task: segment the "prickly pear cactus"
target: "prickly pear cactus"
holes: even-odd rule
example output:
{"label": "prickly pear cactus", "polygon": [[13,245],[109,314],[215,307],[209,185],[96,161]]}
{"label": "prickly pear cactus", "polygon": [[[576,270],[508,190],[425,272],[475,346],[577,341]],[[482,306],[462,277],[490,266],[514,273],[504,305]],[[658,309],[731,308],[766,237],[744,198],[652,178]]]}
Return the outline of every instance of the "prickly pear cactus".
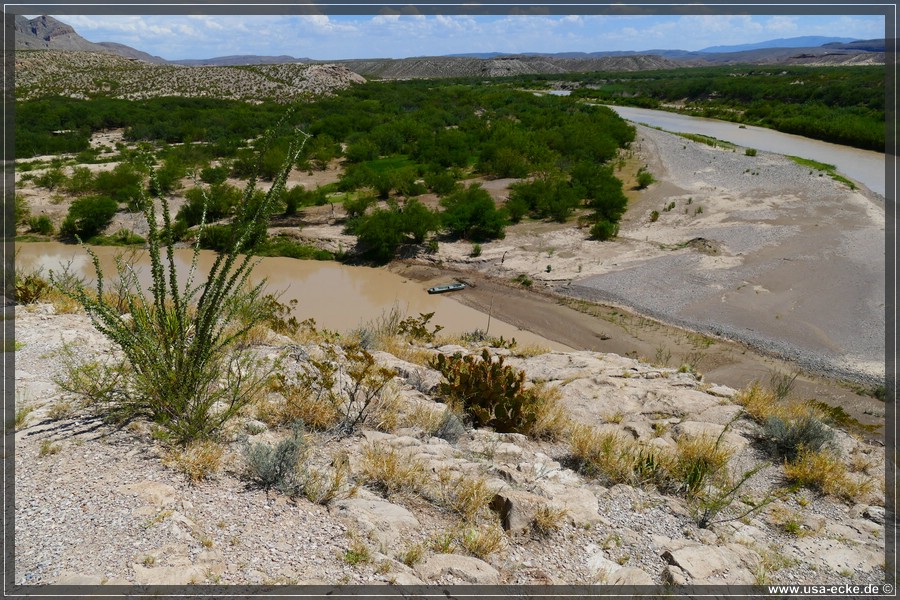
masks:
{"label": "prickly pear cactus", "polygon": [[439,386],[439,392],[453,403],[461,405],[476,427],[490,426],[499,432],[527,432],[537,418],[537,397],[525,388],[525,372],[504,364],[502,356],[493,361],[488,351],[484,349],[480,358],[474,355],[465,356],[457,355],[450,356],[438,355],[430,365],[441,372],[445,379]]}

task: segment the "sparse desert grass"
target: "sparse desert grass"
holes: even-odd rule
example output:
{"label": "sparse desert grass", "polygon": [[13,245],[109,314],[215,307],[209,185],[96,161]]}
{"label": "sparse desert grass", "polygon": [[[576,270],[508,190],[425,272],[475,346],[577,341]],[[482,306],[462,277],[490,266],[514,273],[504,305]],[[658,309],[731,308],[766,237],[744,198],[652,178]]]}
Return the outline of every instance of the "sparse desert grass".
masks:
{"label": "sparse desert grass", "polygon": [[537,510],[531,524],[531,528],[533,533],[541,537],[547,536],[560,529],[563,523],[564,518],[569,513],[566,509],[553,507],[544,505]]}
{"label": "sparse desert grass", "polygon": [[611,483],[626,483],[632,481],[632,473],[633,459],[637,452],[637,444],[632,440],[616,432],[603,432],[593,427],[578,424],[571,427],[569,434],[569,442],[572,454],[578,464],[579,470],[586,475],[599,478]]}
{"label": "sparse desert grass", "polygon": [[734,452],[729,448],[720,444],[721,438],[714,438],[710,436],[683,436],[678,439],[673,459],[669,467],[670,475],[676,487],[689,495],[694,495],[708,485],[727,473],[727,465]]}
{"label": "sparse desert grass", "polygon": [[62,448],[60,444],[56,443],[48,439],[46,439],[41,442],[38,453],[38,457],[42,457],[54,455],[60,452]]}
{"label": "sparse desert grass", "polygon": [[466,523],[474,522],[485,509],[495,493],[487,485],[487,481],[484,477],[465,474],[455,473],[447,468],[438,472],[438,488],[435,498],[437,502],[451,510]]}
{"label": "sparse desert grass", "polygon": [[323,471],[310,468],[306,469],[302,487],[304,496],[311,502],[322,505],[326,505],[336,499],[354,496],[357,490],[356,486],[350,483],[350,473],[349,460],[346,454],[340,454],[333,459],[331,468]]}
{"label": "sparse desert grass", "polygon": [[816,490],[824,494],[838,497],[847,501],[856,501],[873,489],[874,483],[873,479],[852,476],[836,454],[829,450],[821,450],[817,451],[801,449],[795,460],[784,464],[784,474],[788,482]]}
{"label": "sparse desert grass", "polygon": [[397,556],[398,560],[409,567],[412,567],[418,563],[423,559],[425,553],[425,549],[423,545],[418,543],[412,545]]}
{"label": "sparse desert grass", "polygon": [[464,525],[457,528],[456,537],[459,546],[471,555],[482,560],[486,559],[492,554],[504,548],[508,542],[506,534],[498,522],[468,526]]}
{"label": "sparse desert grass", "polygon": [[194,483],[209,479],[221,470],[225,448],[221,444],[211,440],[196,440],[184,446],[171,448],[164,457],[163,462],[172,468],[186,475],[190,481]]}
{"label": "sparse desert grass", "polygon": [[369,485],[386,497],[405,492],[416,492],[421,489],[425,479],[425,466],[420,460],[380,444],[370,444],[363,449],[362,471],[360,475],[360,481]]}
{"label": "sparse desert grass", "polygon": [[15,430],[22,429],[26,425],[28,417],[37,407],[34,405],[27,405],[16,409],[13,426]]}

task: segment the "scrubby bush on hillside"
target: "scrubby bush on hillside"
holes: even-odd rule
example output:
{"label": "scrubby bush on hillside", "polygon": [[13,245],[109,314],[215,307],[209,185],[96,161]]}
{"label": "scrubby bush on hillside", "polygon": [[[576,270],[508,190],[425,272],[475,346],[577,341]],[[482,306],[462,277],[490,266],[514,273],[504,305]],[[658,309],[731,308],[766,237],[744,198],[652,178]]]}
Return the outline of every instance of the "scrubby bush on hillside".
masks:
{"label": "scrubby bush on hillside", "polygon": [[86,240],[100,233],[108,227],[118,209],[118,203],[109,197],[97,196],[90,196],[74,200],[70,206],[67,217],[63,222],[60,229],[61,236],[72,238],[77,237]]}
{"label": "scrubby bush on hillside", "polygon": [[152,282],[148,295],[131,265],[121,260],[117,264],[119,294],[116,304],[108,301],[98,257],[88,248],[94,262],[97,282],[94,292],[81,285],[64,289],[56,276],[52,282],[84,306],[95,327],[120,348],[130,367],[127,381],[115,402],[133,414],[146,415],[160,425],[171,440],[181,445],[218,436],[223,425],[243,408],[263,386],[264,378],[255,360],[239,342],[257,324],[272,314],[262,297],[263,284],[251,285],[249,279],[253,266],[253,248],[247,244],[259,228],[267,222],[306,136],[295,132],[296,139],[287,152],[277,177],[267,192],[258,196],[254,180],[246,186],[235,216],[230,244],[218,255],[202,284],[195,283],[199,244],[188,272],[178,277],[173,236],[169,230],[172,222],[167,200],[162,199],[162,228],[158,222],[156,205],[142,189],[140,204],[148,230],[147,241]]}

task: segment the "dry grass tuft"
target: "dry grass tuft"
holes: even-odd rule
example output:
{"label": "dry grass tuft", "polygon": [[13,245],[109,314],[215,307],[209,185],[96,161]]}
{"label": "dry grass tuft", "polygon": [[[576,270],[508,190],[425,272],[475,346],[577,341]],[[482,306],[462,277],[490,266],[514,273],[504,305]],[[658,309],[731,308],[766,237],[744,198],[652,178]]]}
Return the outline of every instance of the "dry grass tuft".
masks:
{"label": "dry grass tuft", "polygon": [[475,526],[461,526],[455,535],[459,546],[474,557],[484,560],[494,553],[504,548],[509,541],[500,523],[493,522],[488,524],[482,524]]}
{"label": "dry grass tuft", "polygon": [[387,448],[383,445],[375,444],[363,448],[363,456],[361,477],[364,483],[370,484],[380,493],[386,497],[403,492],[416,492],[421,489],[425,478],[425,466],[419,459],[399,453],[395,448]]}
{"label": "dry grass tuft", "polygon": [[547,505],[543,505],[537,510],[531,524],[532,532],[543,538],[560,529],[564,519],[568,512],[565,508],[555,508]]}
{"label": "dry grass tuft", "polygon": [[571,422],[566,413],[562,400],[562,396],[558,387],[553,387],[545,383],[539,383],[532,386],[531,391],[538,398],[537,405],[536,418],[528,433],[533,437],[541,439],[559,440],[563,438],[565,434],[571,427]]}
{"label": "dry grass tuft", "polygon": [[163,458],[163,463],[176,470],[183,473],[194,483],[210,478],[221,470],[224,448],[221,444],[208,440],[196,440],[181,448],[171,448]]}
{"label": "dry grass tuft", "polygon": [[603,432],[593,427],[578,424],[571,427],[569,435],[569,442],[573,456],[579,464],[579,470],[586,475],[603,479],[610,483],[628,483],[632,481],[634,457],[638,454],[637,444],[631,439],[627,438],[616,432]]}
{"label": "dry grass tuft", "polygon": [[671,464],[667,466],[676,487],[691,495],[698,493],[708,484],[719,482],[723,475],[727,475],[727,465],[732,456],[733,452],[731,448],[720,445],[719,439],[708,436],[682,436],[678,441]]}
{"label": "dry grass tuft", "polygon": [[792,483],[817,490],[827,495],[832,495],[848,501],[856,501],[873,489],[874,485],[874,480],[870,478],[860,478],[851,476],[846,467],[834,453],[828,450],[810,451],[804,448],[798,454],[796,460],[784,463],[784,471],[786,479]]}
{"label": "dry grass tuft", "polygon": [[288,382],[284,376],[279,374],[269,388],[275,393],[257,404],[256,418],[274,427],[289,425],[300,422],[310,429],[322,431],[331,429],[341,422],[343,416],[336,404],[316,393],[311,379],[303,379],[298,382]]}
{"label": "dry grass tuft", "polygon": [[455,473],[449,469],[445,468],[438,472],[439,489],[436,500],[442,505],[450,509],[466,522],[474,522],[485,509],[494,495],[493,491],[488,488],[486,478]]}

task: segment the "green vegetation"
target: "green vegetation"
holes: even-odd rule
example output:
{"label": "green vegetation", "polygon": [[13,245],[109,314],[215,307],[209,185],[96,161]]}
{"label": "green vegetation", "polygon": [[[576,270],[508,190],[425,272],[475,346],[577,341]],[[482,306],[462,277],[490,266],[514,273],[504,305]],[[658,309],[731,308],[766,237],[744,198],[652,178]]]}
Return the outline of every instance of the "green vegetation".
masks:
{"label": "green vegetation", "polygon": [[556,432],[561,421],[556,402],[557,398],[541,386],[525,387],[525,372],[504,364],[502,356],[494,360],[485,348],[480,357],[456,355],[449,357],[440,353],[431,361],[430,366],[440,371],[446,380],[440,384],[439,391],[448,401],[452,410],[466,414],[476,428],[488,426],[503,434],[513,432],[539,436]]}
{"label": "green vegetation", "polygon": [[[608,103],[677,111],[695,115],[766,127],[825,141],[884,152],[885,136],[885,66],[808,67],[804,66],[764,66],[754,65],[672,69],[657,71],[575,74],[551,77],[557,81],[578,81],[583,87],[572,92],[573,97]],[[534,76],[526,79],[539,84],[549,76]]]}
{"label": "green vegetation", "polygon": [[291,145],[274,184],[258,198],[254,180],[249,182],[234,220],[232,242],[216,259],[202,285],[194,284],[199,245],[194,245],[194,258],[185,284],[178,282],[168,201],[162,201],[162,227],[158,224],[155,203],[142,192],[140,204],[149,231],[147,241],[151,264],[152,285],[148,299],[129,264],[118,260],[118,293],[115,299],[108,298],[97,256],[89,249],[96,271],[96,293],[91,293],[81,284],[66,288],[58,277],[50,277],[56,286],[79,302],[86,310],[97,329],[120,347],[130,368],[122,389],[111,400],[119,411],[148,416],[164,429],[168,438],[181,445],[218,436],[223,425],[249,402],[263,382],[250,355],[238,343],[254,325],[271,314],[262,298],[262,284],[249,285],[254,247],[248,244],[261,223],[265,226],[290,170],[305,141],[298,139]]}
{"label": "green vegetation", "polygon": [[851,189],[856,189],[856,185],[848,179],[838,174],[834,165],[819,162],[814,160],[788,155],[788,157],[799,165],[808,167],[811,169],[810,173],[814,170],[820,171],[826,174],[835,180],[845,184]]}
{"label": "green vegetation", "polygon": [[72,202],[67,216],[60,228],[60,232],[63,237],[87,240],[99,234],[109,225],[118,209],[118,203],[110,197],[83,197]]}

